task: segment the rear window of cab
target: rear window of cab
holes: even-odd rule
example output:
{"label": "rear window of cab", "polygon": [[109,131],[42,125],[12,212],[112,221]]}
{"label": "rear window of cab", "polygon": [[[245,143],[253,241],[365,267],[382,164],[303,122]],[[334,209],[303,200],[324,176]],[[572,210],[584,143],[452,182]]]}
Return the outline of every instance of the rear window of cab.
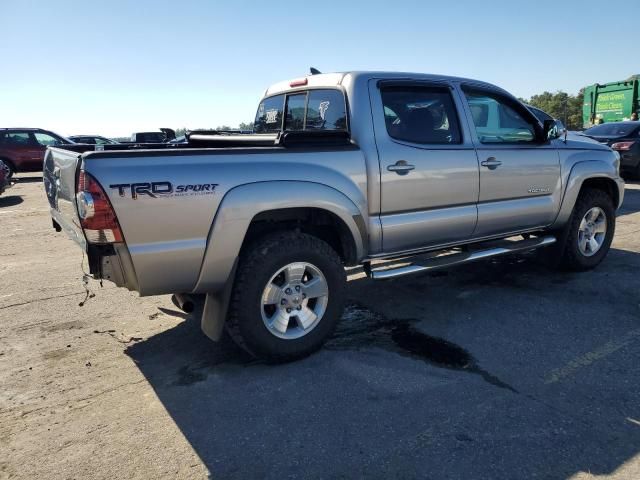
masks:
{"label": "rear window of cab", "polygon": [[312,130],[347,130],[347,119],[345,98],[342,91],[335,89],[317,89],[277,95],[263,99],[258,108],[254,124],[254,133],[276,133],[283,130],[289,131]]}

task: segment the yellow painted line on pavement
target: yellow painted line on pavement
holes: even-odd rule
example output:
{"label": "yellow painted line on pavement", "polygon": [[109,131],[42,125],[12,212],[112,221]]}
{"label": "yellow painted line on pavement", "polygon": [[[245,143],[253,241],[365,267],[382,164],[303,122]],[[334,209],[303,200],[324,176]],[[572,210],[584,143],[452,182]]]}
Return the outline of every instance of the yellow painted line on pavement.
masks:
{"label": "yellow painted line on pavement", "polygon": [[550,384],[555,383],[574,374],[580,369],[591,365],[597,361],[604,358],[627,346],[640,337],[640,328],[628,332],[623,336],[617,339],[608,342],[602,346],[572,360],[562,367],[557,369],[552,370],[550,374],[545,379],[544,384]]}

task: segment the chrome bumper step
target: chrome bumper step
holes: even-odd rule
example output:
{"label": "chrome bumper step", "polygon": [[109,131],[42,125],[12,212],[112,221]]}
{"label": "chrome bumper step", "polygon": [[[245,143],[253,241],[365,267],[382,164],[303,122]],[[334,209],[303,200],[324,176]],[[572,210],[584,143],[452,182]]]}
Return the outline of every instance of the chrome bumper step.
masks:
{"label": "chrome bumper step", "polygon": [[540,237],[530,238],[518,241],[501,241],[497,247],[496,242],[492,242],[494,246],[483,248],[481,244],[475,246],[471,245],[469,250],[451,254],[438,256],[425,260],[417,264],[406,265],[406,260],[404,266],[396,267],[365,268],[369,277],[376,279],[389,279],[420,272],[430,271],[447,268],[498,256],[531,250],[547,246],[555,243],[557,239],[553,236]]}

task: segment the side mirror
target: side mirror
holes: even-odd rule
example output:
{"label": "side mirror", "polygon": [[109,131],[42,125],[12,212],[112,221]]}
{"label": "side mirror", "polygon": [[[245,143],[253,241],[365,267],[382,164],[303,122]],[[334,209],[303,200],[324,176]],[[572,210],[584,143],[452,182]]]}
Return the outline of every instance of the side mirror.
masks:
{"label": "side mirror", "polygon": [[558,132],[558,136],[560,137],[564,136],[567,132],[568,130],[564,124],[561,121],[557,120],[556,121],[556,125]]}
{"label": "side mirror", "polygon": [[557,125],[556,121],[552,119],[544,120],[543,125],[543,139],[548,140],[559,138],[560,134]]}

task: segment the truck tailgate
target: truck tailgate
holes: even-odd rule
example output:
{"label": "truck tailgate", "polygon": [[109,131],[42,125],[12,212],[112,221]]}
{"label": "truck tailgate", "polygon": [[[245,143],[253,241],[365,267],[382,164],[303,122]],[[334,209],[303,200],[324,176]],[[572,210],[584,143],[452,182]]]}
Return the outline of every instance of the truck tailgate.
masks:
{"label": "truck tailgate", "polygon": [[81,162],[81,154],[71,151],[49,147],[46,152],[44,162],[43,180],[46,194],[49,202],[51,215],[54,221],[75,241],[86,251],[86,241],[79,219],[76,202],[76,184],[78,169]]}

